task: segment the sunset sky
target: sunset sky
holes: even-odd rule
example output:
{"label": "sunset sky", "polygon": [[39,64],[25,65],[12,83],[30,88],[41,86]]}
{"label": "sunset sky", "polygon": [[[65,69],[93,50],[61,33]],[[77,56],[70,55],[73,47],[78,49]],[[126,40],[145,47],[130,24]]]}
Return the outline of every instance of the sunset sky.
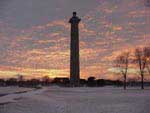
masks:
{"label": "sunset sky", "polygon": [[[80,24],[80,49],[81,77],[86,78],[90,76],[94,76],[98,78],[104,78],[115,79],[120,77],[113,73],[113,66],[112,62],[116,55],[117,55],[121,52],[128,50],[132,50],[139,46],[150,45],[150,7],[145,7],[144,0],[0,0],[0,77],[8,78],[9,77],[14,77],[18,74],[22,74],[27,78],[47,76],[54,78],[55,77],[60,77],[69,76],[70,35],[70,26],[68,21],[71,16],[73,11],[77,11],[79,16],[82,20]],[[131,76],[136,73],[132,68],[128,75]]]}

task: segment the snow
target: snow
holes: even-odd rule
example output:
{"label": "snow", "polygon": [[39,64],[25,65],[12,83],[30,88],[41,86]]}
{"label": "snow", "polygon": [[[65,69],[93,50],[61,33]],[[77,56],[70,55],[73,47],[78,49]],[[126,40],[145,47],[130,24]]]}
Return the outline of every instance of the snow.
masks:
{"label": "snow", "polygon": [[[42,90],[38,90],[30,88],[26,88],[16,87],[4,87],[2,88],[1,86],[1,91],[0,104],[2,105],[6,103],[10,103],[17,102],[16,100],[21,99],[19,98],[28,96],[29,97],[30,96],[31,97],[36,94],[43,92],[45,89],[43,88]],[[3,88],[3,92],[2,90]]]}
{"label": "snow", "polygon": [[32,89],[30,88],[25,88],[13,86],[9,87],[0,87],[0,95],[11,94],[9,93],[19,92],[28,91]]}
{"label": "snow", "polygon": [[78,88],[71,88],[51,87],[44,87],[44,88],[36,90],[31,90],[27,92],[23,93],[15,94],[11,94],[4,96],[0,97],[0,113],[150,113],[150,89],[141,90],[137,88],[131,88],[125,91],[121,88],[106,87],[100,88],[84,88],[86,87]]}

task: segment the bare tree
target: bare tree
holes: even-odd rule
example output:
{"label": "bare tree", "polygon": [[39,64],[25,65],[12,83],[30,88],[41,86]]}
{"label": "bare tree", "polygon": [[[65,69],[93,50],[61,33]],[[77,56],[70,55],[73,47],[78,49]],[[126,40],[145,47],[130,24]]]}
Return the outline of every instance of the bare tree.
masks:
{"label": "bare tree", "polygon": [[145,47],[144,49],[146,60],[146,67],[149,74],[150,76],[150,47]]}
{"label": "bare tree", "polygon": [[125,52],[123,53],[117,57],[115,61],[116,65],[117,68],[118,66],[118,70],[119,69],[121,74],[123,75],[124,81],[124,90],[126,90],[126,81],[128,69],[129,61],[129,52]]}
{"label": "bare tree", "polygon": [[42,79],[43,85],[49,85],[50,84],[50,80],[49,76],[43,76]]}
{"label": "bare tree", "polygon": [[139,67],[139,69],[141,77],[141,89],[144,89],[144,74],[146,66],[147,61],[146,57],[146,53],[145,48],[137,48],[135,51],[135,60]]}

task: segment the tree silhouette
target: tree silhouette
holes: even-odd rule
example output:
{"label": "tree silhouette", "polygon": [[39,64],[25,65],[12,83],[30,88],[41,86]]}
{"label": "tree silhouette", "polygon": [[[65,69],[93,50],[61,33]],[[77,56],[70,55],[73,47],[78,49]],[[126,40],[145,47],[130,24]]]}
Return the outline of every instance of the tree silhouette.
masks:
{"label": "tree silhouette", "polygon": [[119,70],[122,75],[123,75],[124,79],[124,90],[126,90],[126,81],[128,69],[129,59],[129,52],[125,52],[120,55],[116,57],[115,62],[116,66]]}
{"label": "tree silhouette", "polygon": [[93,87],[97,85],[96,84],[95,77],[92,77],[92,76],[88,78],[87,82],[89,87]]}
{"label": "tree silhouette", "polygon": [[149,74],[150,76],[150,47],[146,47],[144,48],[146,60],[146,67]]}
{"label": "tree silhouette", "polygon": [[139,67],[139,71],[141,76],[141,89],[144,89],[144,74],[146,66],[147,60],[146,53],[146,49],[144,48],[137,48],[135,51],[135,60]]}
{"label": "tree silhouette", "polygon": [[42,80],[43,85],[49,85],[51,80],[50,80],[49,76],[44,76],[43,75]]}

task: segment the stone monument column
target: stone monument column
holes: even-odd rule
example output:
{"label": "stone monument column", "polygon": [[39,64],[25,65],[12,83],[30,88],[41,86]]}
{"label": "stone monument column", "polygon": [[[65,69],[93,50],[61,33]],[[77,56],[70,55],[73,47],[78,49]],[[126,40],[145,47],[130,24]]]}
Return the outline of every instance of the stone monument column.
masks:
{"label": "stone monument column", "polygon": [[78,16],[77,18],[76,12],[73,12],[73,16],[69,21],[69,22],[71,25],[71,36],[70,51],[70,78],[71,86],[73,87],[77,87],[79,86],[80,76],[80,68],[79,53],[79,23],[81,20]]}

